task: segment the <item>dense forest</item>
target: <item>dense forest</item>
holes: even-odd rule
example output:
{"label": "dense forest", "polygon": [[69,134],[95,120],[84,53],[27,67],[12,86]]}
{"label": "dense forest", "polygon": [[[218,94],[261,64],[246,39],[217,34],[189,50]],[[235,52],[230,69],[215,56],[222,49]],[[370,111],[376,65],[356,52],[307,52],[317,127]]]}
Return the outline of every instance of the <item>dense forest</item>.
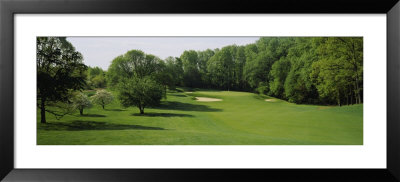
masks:
{"label": "dense forest", "polygon": [[111,89],[116,87],[122,78],[149,76],[165,88],[173,89],[177,86],[253,92],[269,95],[295,103],[341,105],[359,104],[363,102],[363,37],[263,37],[254,43],[242,46],[232,45],[213,50],[209,49],[200,51],[190,50],[184,51],[180,57],[169,57],[163,60],[153,55],[145,53],[139,50],[133,50],[115,58],[106,72],[99,67],[89,68],[88,74],[89,82],[93,87],[103,87],[107,85]]}

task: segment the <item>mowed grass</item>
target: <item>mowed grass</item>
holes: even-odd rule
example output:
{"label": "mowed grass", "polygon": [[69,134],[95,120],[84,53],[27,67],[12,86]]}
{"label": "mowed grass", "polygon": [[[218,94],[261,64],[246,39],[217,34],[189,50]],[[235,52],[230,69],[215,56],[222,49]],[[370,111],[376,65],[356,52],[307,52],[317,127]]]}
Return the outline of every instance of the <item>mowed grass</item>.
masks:
{"label": "mowed grass", "polygon": [[[141,115],[136,107],[122,108],[116,100],[104,110],[98,105],[84,111],[85,116],[80,116],[78,112],[65,116],[57,121],[51,114],[47,114],[47,124],[41,124],[39,110],[37,121],[37,145],[44,145],[363,145],[363,105],[356,105],[339,107],[333,106],[298,105],[277,99],[245,92],[200,90],[193,92],[169,92],[166,98],[158,108],[145,108],[145,115]],[[201,102],[194,100],[195,96],[223,99],[218,102]]]}

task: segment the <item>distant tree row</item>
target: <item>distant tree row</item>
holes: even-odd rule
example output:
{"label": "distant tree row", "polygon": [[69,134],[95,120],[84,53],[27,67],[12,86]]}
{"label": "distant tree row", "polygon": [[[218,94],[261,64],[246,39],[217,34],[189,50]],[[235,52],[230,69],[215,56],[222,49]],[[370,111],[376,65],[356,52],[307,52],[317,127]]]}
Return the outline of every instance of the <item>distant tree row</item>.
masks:
{"label": "distant tree row", "polygon": [[88,66],[86,81],[86,89],[101,88],[105,88],[106,86],[106,73],[102,68],[95,66],[97,67],[92,67]]}
{"label": "distant tree row", "polygon": [[[347,105],[362,103],[363,97],[363,37],[263,37],[254,43],[243,46],[231,45],[220,49],[199,51],[190,50],[184,51],[180,57],[168,57],[164,61],[152,55],[147,60],[155,60],[152,71],[148,65],[146,70],[141,70],[141,72],[151,73],[162,86],[173,89],[177,86],[182,86],[200,88],[210,88],[226,90],[249,91],[273,96],[296,103],[327,104]],[[107,80],[111,87],[116,85],[118,78],[124,78],[133,76],[132,70],[141,65],[128,65],[121,62],[126,55],[115,58],[108,71]]]}
{"label": "distant tree row", "polygon": [[[180,86],[256,92],[273,96],[296,103],[327,104],[347,105],[362,103],[363,97],[363,39],[359,37],[262,37],[253,44],[242,46],[230,45],[220,49],[200,51],[189,50],[183,52],[180,57],[168,57],[164,62],[154,56],[150,57],[157,60],[157,66],[146,72],[154,72],[158,77],[157,81],[165,87],[173,88]],[[115,75],[122,78],[133,76],[128,70],[136,70],[130,68],[117,66],[123,57],[117,57],[109,69],[108,82],[111,86],[115,85],[117,79]]]}
{"label": "distant tree row", "polygon": [[363,38],[343,37],[309,38],[305,37],[293,38],[275,38],[263,37],[253,44],[242,46],[233,45],[214,50],[198,51],[185,51],[180,58],[183,63],[183,81],[181,85],[208,88],[214,88],[226,90],[252,91],[273,96],[296,103],[331,104],[336,104],[340,105],[362,103],[363,75]]}

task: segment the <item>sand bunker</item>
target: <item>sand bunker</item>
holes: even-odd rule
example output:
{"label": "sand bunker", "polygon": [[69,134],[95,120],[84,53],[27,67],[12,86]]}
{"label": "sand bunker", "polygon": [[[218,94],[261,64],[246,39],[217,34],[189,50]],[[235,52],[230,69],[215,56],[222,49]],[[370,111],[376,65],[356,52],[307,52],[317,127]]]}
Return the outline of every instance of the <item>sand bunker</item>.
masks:
{"label": "sand bunker", "polygon": [[270,102],[274,102],[276,100],[272,99],[265,99],[265,101]]}
{"label": "sand bunker", "polygon": [[194,93],[192,92],[184,92],[187,93]]}
{"label": "sand bunker", "polygon": [[205,102],[209,102],[222,101],[222,99],[211,98],[203,97],[195,97],[197,101]]}

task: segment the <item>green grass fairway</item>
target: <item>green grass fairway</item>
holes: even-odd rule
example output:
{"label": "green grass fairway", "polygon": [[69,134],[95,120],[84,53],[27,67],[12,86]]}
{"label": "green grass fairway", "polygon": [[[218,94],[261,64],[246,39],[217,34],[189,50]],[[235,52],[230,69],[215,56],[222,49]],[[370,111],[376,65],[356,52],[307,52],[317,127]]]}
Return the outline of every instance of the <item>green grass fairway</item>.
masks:
{"label": "green grass fairway", "polygon": [[[341,107],[331,106],[297,105],[273,98],[260,96],[252,93],[228,91],[209,91],[205,90],[192,92],[169,92],[166,100],[163,100],[161,106],[154,108],[146,108],[144,116],[140,115],[138,108],[122,108],[117,100],[106,106],[106,111],[97,105],[89,109],[84,110],[84,116],[80,116],[78,112],[65,116],[60,120],[56,120],[52,115],[47,113],[47,124],[41,124],[39,110],[37,116],[37,145],[44,145],[173,145],[337,145],[363,145],[363,105],[345,106]],[[201,102],[194,100],[197,96],[223,99],[217,102]]]}

